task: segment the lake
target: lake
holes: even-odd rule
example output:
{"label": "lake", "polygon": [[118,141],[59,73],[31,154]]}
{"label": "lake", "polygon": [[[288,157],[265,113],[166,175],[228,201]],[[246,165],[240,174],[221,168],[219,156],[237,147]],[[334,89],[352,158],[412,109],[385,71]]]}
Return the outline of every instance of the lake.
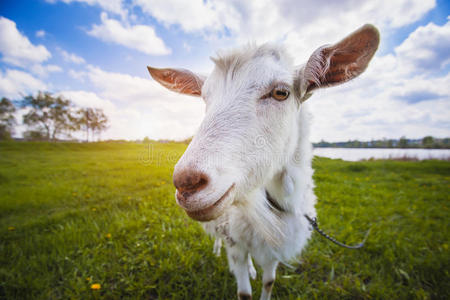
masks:
{"label": "lake", "polygon": [[373,158],[376,159],[387,159],[407,157],[410,158],[416,158],[420,160],[429,159],[439,159],[441,160],[450,159],[450,149],[414,149],[370,148],[314,148],[313,153],[318,156],[326,157],[336,159],[340,159],[348,161],[356,161]]}

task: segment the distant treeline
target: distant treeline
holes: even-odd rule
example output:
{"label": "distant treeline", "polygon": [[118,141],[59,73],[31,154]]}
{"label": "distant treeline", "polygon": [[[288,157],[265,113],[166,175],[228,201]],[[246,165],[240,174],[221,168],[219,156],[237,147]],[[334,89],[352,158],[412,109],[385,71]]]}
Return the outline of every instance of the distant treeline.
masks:
{"label": "distant treeline", "polygon": [[4,140],[11,139],[15,131],[15,127],[18,123],[15,118],[15,113],[19,109],[23,110],[22,124],[28,128],[23,134],[23,140],[41,140],[52,141],[72,139],[72,133],[81,131],[84,132],[86,141],[89,141],[90,136],[93,141],[95,134],[99,138],[100,134],[108,128],[108,119],[101,108],[78,107],[68,99],[65,99],[61,96],[54,96],[47,92],[39,92],[36,96],[30,95],[25,97],[21,100],[13,101],[3,97],[0,101],[0,140]]}
{"label": "distant treeline", "polygon": [[450,149],[450,138],[435,138],[431,136],[427,136],[421,139],[409,139],[402,137],[399,139],[384,139],[380,140],[364,141],[352,140],[345,142],[336,142],[332,143],[323,141],[317,143],[313,143],[313,147],[324,147],[347,148],[415,148],[438,149]]}

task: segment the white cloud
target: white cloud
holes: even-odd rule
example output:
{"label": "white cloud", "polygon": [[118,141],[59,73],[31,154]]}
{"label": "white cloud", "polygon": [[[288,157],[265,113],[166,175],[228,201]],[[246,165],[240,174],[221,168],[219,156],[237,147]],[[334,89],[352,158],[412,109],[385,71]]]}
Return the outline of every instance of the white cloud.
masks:
{"label": "white cloud", "polygon": [[[417,28],[399,47],[400,51],[380,57],[375,57],[364,74],[355,80],[341,86],[320,91],[310,99],[315,119],[313,127],[313,140],[317,141],[323,139],[334,141],[353,139],[368,140],[376,138],[398,138],[403,135],[412,138],[418,138],[428,135],[444,137],[450,136],[450,123],[448,119],[450,112],[450,74],[441,74],[441,68],[449,53],[442,54],[441,47],[445,42],[445,38],[435,33],[441,33],[448,24],[437,26],[431,23],[426,26]],[[424,51],[438,54],[429,56],[431,59],[428,63],[429,67],[425,68],[423,64],[416,63],[415,51]],[[416,45],[412,50],[402,45],[409,45],[413,38]],[[427,35],[420,34],[423,28],[433,29]],[[444,41],[440,44],[432,41],[437,37]]]}
{"label": "white cloud", "polygon": [[62,68],[56,65],[50,64],[46,65],[36,64],[29,67],[29,69],[32,73],[37,75],[40,77],[46,77],[50,74],[49,73],[57,72],[61,72],[63,71]]}
{"label": "white cloud", "polygon": [[80,107],[84,107],[101,108],[106,111],[112,111],[116,109],[116,107],[111,101],[101,98],[93,92],[83,91],[62,91],[57,94],[65,95],[64,96],[69,99],[75,104]]}
{"label": "white cloud", "polygon": [[[323,0],[323,3],[312,2],[308,5],[316,7],[303,9],[299,7],[295,9],[284,8],[280,17],[284,14],[288,14],[290,29],[286,31],[286,35],[284,40],[290,52],[294,54],[297,63],[303,63],[312,52],[320,46],[327,44],[334,43],[347,34],[366,23],[374,24],[381,32],[381,37],[380,50],[390,46],[385,43],[386,37],[390,35],[396,28],[411,24],[420,19],[436,5],[434,0],[428,0],[424,1],[416,0],[406,0],[392,1],[388,0],[378,1],[366,1],[356,3],[352,0],[329,2]],[[271,39],[277,36],[276,27],[274,22],[268,29],[272,35]],[[301,12],[301,16],[296,15],[297,10]]]}
{"label": "white cloud", "polygon": [[17,66],[24,67],[30,64],[34,64],[41,63],[49,59],[51,56],[50,52],[42,45],[35,46],[29,41],[27,37],[20,33],[17,29],[15,22],[3,17],[0,17],[0,52],[2,55],[2,60],[9,64]]}
{"label": "white cloud", "polygon": [[[79,107],[84,107],[101,108],[107,116],[109,120],[109,127],[102,136],[103,139],[118,139],[126,137],[128,139],[136,139],[143,138],[142,134],[138,134],[143,124],[142,119],[143,113],[138,110],[130,108],[120,108],[111,101],[100,96],[93,92],[89,92],[80,90],[75,91],[63,91],[58,93],[68,99],[69,99]],[[83,134],[80,134],[79,137],[83,137]]]}
{"label": "white cloud", "polygon": [[46,90],[47,86],[44,82],[34,77],[30,74],[19,70],[8,69],[4,72],[0,71],[0,94],[5,97],[12,98],[12,99],[19,98],[29,93],[33,93],[39,90]]}
{"label": "white cloud", "polygon": [[[342,86],[328,89],[321,92],[309,99],[314,117],[312,132],[312,140],[317,141],[323,139],[331,141],[343,141],[353,139],[365,140],[387,138],[398,138],[403,135],[413,138],[419,138],[428,135],[445,137],[450,135],[450,124],[448,117],[450,110],[449,94],[445,94],[425,100],[411,103],[393,95],[399,90],[405,92],[409,90],[414,92],[413,84],[409,86],[385,86],[386,91],[382,91],[378,94],[368,94],[357,81],[353,86],[349,87]],[[449,89],[441,84],[438,89]],[[427,81],[430,85],[432,80]],[[445,80],[449,79],[448,75]]]}
{"label": "white cloud", "polygon": [[137,25],[133,26],[121,24],[119,21],[113,19],[109,19],[106,13],[101,13],[101,19],[102,23],[99,25],[93,25],[92,29],[88,31],[89,35],[96,37],[106,42],[114,43],[152,55],[163,55],[170,54],[171,50],[165,45],[162,39],[157,36],[153,27],[145,25]]}
{"label": "white cloud", "polygon": [[95,5],[101,7],[102,9],[115,14],[119,15],[123,18],[127,18],[126,17],[128,13],[127,10],[123,8],[123,1],[121,0],[45,0],[50,3],[63,2],[67,4],[69,4],[75,2],[85,3],[85,4],[93,6]]}
{"label": "white cloud", "polygon": [[[441,136],[450,136],[450,123],[447,118],[450,113],[450,74],[442,75],[433,71],[426,73],[420,71],[421,66],[405,62],[412,59],[406,50],[399,50],[381,57],[376,56],[365,73],[355,80],[338,87],[318,91],[308,102],[315,117],[312,130],[312,139],[316,141],[323,139],[334,141],[353,139],[365,140],[385,138],[398,138],[404,135],[414,139],[428,135]],[[90,67],[84,76],[97,88],[99,97],[109,100],[117,106],[113,120],[127,126],[114,125],[108,133],[110,137],[141,138],[148,135],[153,138],[166,138],[179,139],[192,135],[203,117],[203,104],[198,100],[168,92],[151,80],[125,74],[106,72],[98,68]],[[419,28],[408,37],[403,44],[409,44],[413,38],[419,50],[423,48],[439,53],[438,44],[426,41],[432,36],[439,37],[448,25],[439,26],[431,24]],[[326,42],[333,42],[343,37],[346,33],[336,31],[334,37]],[[432,33],[425,35],[418,35],[423,28],[432,28]],[[434,61],[434,65],[439,67],[444,64],[445,58],[440,61]],[[316,44],[314,49],[323,43]],[[304,60],[310,55],[309,51]]]}
{"label": "white cloud", "polygon": [[433,77],[429,78],[421,76],[417,76],[408,78],[402,78],[396,82],[397,84],[390,87],[389,91],[384,92],[390,92],[388,96],[409,103],[417,103],[419,102],[437,99],[445,99],[450,100],[450,73],[445,76],[441,77]]}
{"label": "white cloud", "polygon": [[71,69],[70,69],[68,73],[71,78],[78,80],[82,82],[84,82],[84,80],[87,74],[87,72],[83,71],[78,71]]}
{"label": "white cloud", "polygon": [[204,1],[200,0],[191,1],[175,0],[162,1],[152,0],[135,0],[134,4],[141,7],[142,11],[152,16],[162,23],[168,25],[178,25],[186,32],[209,32],[208,38],[215,40],[217,45],[228,47],[254,40],[258,42],[276,41],[285,42],[290,50],[302,59],[316,48],[326,43],[335,42],[337,37],[350,32],[365,23],[373,23],[386,32],[415,22],[436,6],[436,0],[403,0],[393,1],[389,0],[356,2],[352,0],[332,1],[325,0],[309,1],[287,0],[278,1],[274,0],[248,1],[233,0],[229,1],[221,0]]}
{"label": "white cloud", "polygon": [[121,73],[107,72],[99,68],[90,66],[87,75],[91,83],[101,91],[101,95],[107,98],[123,103],[130,101],[134,102],[146,100],[148,97],[155,96],[155,91],[160,91],[156,96],[161,96],[163,90],[156,85],[152,80]]}
{"label": "white cloud", "polygon": [[45,37],[46,33],[44,30],[39,30],[37,31],[36,32],[35,36],[41,38]]}
{"label": "white cloud", "polygon": [[204,104],[201,99],[176,94],[165,89],[149,78],[148,79],[121,73],[107,72],[97,67],[89,66],[86,72],[75,72],[78,78],[89,82],[94,86],[95,92],[79,91],[66,91],[61,93],[69,99],[73,100],[77,105],[102,108],[110,119],[110,128],[104,133],[103,138],[115,138],[140,139],[146,136],[156,139],[183,139],[194,134],[203,117]]}
{"label": "white cloud", "polygon": [[162,23],[167,25],[178,24],[184,31],[189,32],[201,30],[222,30],[224,25],[237,30],[233,23],[237,20],[238,15],[233,5],[223,1],[213,1],[193,0],[189,1],[177,0],[168,0],[164,1],[152,0],[135,0],[134,4],[142,8],[143,11],[153,16]]}
{"label": "white cloud", "polygon": [[439,26],[433,23],[429,23],[428,25],[419,27],[413,32],[409,36],[401,45],[395,48],[395,53],[402,59],[404,64],[420,70],[429,72],[438,70],[443,68],[450,63],[450,20],[445,25]]}
{"label": "white cloud", "polygon": [[415,22],[422,18],[424,15],[436,6],[436,0],[425,0],[421,1],[417,0],[402,0],[394,1],[384,0],[382,1],[370,1],[365,10],[366,16],[374,20],[381,19],[388,27],[395,28],[401,27]]}
{"label": "white cloud", "polygon": [[[203,37],[206,45],[217,48],[228,48],[253,40],[258,42],[273,41],[285,44],[297,63],[303,63],[315,49],[323,44],[335,42],[365,23],[372,23],[380,29],[382,39],[380,48],[392,53],[381,57],[376,56],[366,72],[359,78],[342,86],[319,91],[308,102],[315,116],[313,128],[313,140],[327,139],[333,141],[350,139],[397,138],[402,135],[410,137],[421,137],[425,135],[450,136],[450,124],[448,120],[450,113],[450,76],[441,72],[449,64],[449,23],[439,26],[431,23],[416,30],[392,52],[392,45],[387,45],[388,37],[395,34],[398,29],[422,19],[436,4],[436,0],[360,1],[348,0],[336,1],[320,0],[314,1],[276,0],[246,1],[204,0],[184,1],[178,0],[156,1],[135,0],[131,2],[99,0],[59,0],[66,3],[80,2],[101,7],[105,11],[116,15],[109,19],[106,13],[101,13],[101,23],[93,26],[87,33],[104,41],[117,44],[152,55],[163,55],[172,52],[156,33],[154,27],[142,24],[134,25],[141,19],[136,15],[130,15],[124,7],[133,8],[140,7],[144,13],[151,16],[162,24],[192,34],[187,36]],[[120,73],[106,72],[98,67],[84,66],[81,71],[68,70],[69,76],[93,85],[94,91],[66,91],[62,93],[80,105],[102,107],[111,119],[111,127],[104,138],[140,138],[144,137],[181,139],[193,134],[202,119],[204,106],[201,100],[172,93],[161,87],[152,80]],[[30,75],[22,75],[22,81],[28,86],[44,84]],[[0,79],[13,88],[15,82],[8,70]],[[200,47],[194,42],[183,37],[188,42],[182,46],[188,53],[191,47],[197,51]],[[121,15],[121,22],[115,19]],[[190,60],[185,65],[193,65]]]}
{"label": "white cloud", "polygon": [[[41,81],[35,78],[27,72],[31,72],[39,77],[47,77],[50,73],[57,72],[61,72],[62,68],[53,64],[42,64],[52,56],[44,45],[33,45],[26,36],[19,32],[14,21],[8,19],[0,16],[0,52],[2,55],[2,59],[5,63],[25,69],[26,72],[15,70],[8,70],[5,74],[3,80],[8,86],[4,88],[11,94],[16,94],[19,92],[29,91],[30,89],[22,91],[15,91],[16,87],[23,86],[25,88],[28,86],[45,86]],[[36,36],[41,37],[45,36],[45,31],[41,30],[36,32]],[[17,84],[11,84],[10,80],[15,77],[18,81]]]}
{"label": "white cloud", "polygon": [[73,53],[70,53],[62,49],[59,49],[60,52],[62,56],[65,61],[70,62],[77,64],[81,64],[85,63],[85,60],[81,57]]}

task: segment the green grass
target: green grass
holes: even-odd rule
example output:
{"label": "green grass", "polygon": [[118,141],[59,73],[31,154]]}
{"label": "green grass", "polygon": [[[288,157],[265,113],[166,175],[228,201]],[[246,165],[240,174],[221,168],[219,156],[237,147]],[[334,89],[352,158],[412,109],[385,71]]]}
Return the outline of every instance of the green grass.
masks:
{"label": "green grass", "polygon": [[[185,149],[184,144],[155,144],[149,153],[145,145],[128,143],[123,144],[101,143],[92,144],[0,143],[0,298],[16,299],[233,299],[236,294],[236,284],[228,269],[225,254],[218,258],[212,254],[212,242],[204,233],[199,224],[189,219],[174,201],[174,189],[171,183],[172,167]],[[385,161],[349,162],[316,157],[314,163],[319,222],[323,229],[337,238],[350,244],[359,242],[370,226],[371,233],[365,247],[360,250],[347,250],[334,245],[315,234],[294,268],[279,267],[272,299],[448,299],[450,295],[449,208],[450,162],[435,161],[409,162]],[[255,300],[260,295],[261,281],[259,272],[257,280],[252,282]],[[101,284],[100,290],[91,290],[91,284]]]}

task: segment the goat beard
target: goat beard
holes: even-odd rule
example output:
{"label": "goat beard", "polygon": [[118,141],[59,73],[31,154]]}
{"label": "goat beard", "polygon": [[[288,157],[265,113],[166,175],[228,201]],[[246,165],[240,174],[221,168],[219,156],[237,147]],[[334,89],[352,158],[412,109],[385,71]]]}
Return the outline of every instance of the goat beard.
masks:
{"label": "goat beard", "polygon": [[240,206],[246,211],[246,216],[252,225],[252,230],[271,246],[275,250],[281,247],[285,241],[285,229],[284,231],[285,224],[278,214],[278,212],[274,210],[268,205],[264,189],[258,189],[253,192],[249,198],[252,201],[240,201],[234,204]]}

